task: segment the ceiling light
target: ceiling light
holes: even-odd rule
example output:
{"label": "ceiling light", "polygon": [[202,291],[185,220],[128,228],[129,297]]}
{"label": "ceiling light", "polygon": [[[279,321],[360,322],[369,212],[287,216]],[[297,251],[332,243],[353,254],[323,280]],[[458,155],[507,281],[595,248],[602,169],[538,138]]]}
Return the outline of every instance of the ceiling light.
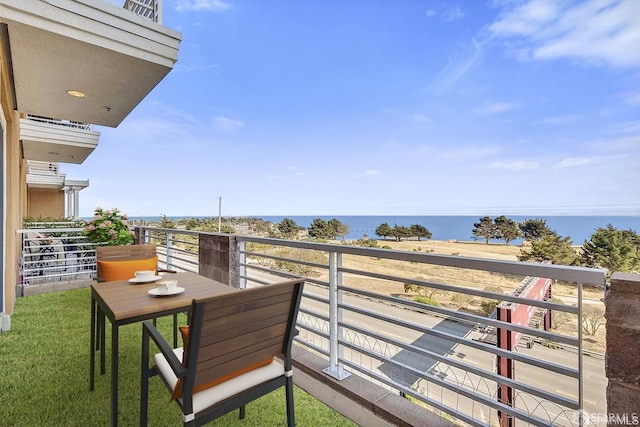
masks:
{"label": "ceiling light", "polygon": [[71,96],[81,98],[83,98],[87,96],[84,92],[76,90],[66,90],[66,93]]}

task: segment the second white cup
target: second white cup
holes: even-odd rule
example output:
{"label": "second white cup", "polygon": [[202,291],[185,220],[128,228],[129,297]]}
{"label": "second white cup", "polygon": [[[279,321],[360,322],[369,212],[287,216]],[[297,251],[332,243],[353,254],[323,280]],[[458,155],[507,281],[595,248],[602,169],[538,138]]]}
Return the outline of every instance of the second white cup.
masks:
{"label": "second white cup", "polygon": [[164,280],[156,283],[156,289],[157,287],[159,293],[170,293],[174,292],[177,286],[177,281],[175,280]]}

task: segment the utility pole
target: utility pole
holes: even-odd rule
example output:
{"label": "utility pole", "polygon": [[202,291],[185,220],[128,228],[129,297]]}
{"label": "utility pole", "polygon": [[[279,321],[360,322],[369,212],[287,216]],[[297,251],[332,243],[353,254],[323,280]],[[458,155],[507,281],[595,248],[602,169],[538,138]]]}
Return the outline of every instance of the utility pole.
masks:
{"label": "utility pole", "polygon": [[222,198],[220,196],[219,199],[219,208],[218,225],[218,233],[222,232],[221,231],[221,202]]}

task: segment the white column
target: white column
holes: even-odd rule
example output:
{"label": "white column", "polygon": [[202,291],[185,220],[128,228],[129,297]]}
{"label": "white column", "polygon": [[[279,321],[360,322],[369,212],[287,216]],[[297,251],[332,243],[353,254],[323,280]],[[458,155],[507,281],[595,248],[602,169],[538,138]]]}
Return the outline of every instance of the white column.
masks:
{"label": "white column", "polygon": [[74,198],[73,203],[73,218],[78,220],[79,216],[79,194],[80,188],[74,186],[73,191]]}
{"label": "white column", "polygon": [[71,215],[71,198],[70,200],[71,193],[71,189],[67,186],[63,187],[65,194],[65,207],[66,205],[65,212],[65,218],[69,218]]}

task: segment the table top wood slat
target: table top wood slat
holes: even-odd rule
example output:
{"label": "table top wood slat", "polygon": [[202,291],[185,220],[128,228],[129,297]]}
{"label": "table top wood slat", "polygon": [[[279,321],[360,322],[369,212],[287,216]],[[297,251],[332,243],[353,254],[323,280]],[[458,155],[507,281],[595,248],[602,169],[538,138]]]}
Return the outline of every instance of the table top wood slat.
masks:
{"label": "table top wood slat", "polygon": [[156,317],[160,313],[182,309],[188,309],[194,299],[204,298],[241,291],[239,289],[194,273],[186,272],[165,275],[167,280],[177,280],[177,286],[186,289],[181,294],[166,296],[152,296],[147,292],[156,287],[156,283],[138,284],[133,284],[126,280],[98,283],[91,285],[93,297],[98,303],[111,321],[123,324],[129,321],[137,321],[141,318],[149,318]]}

